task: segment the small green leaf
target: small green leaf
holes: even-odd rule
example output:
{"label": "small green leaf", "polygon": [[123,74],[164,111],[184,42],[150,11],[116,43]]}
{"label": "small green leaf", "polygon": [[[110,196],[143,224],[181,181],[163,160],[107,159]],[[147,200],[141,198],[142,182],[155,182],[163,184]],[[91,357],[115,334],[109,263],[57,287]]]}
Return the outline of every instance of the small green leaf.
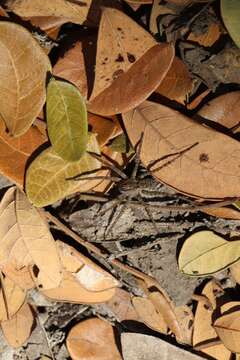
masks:
{"label": "small green leaf", "polygon": [[221,0],[221,12],[224,23],[229,33],[229,34],[237,46],[240,47],[240,0]]}
{"label": "small green leaf", "polygon": [[73,85],[67,82],[56,80],[52,78],[49,83],[47,89],[47,104],[46,108],[47,112],[47,121],[49,137],[55,152],[66,161],[78,161],[80,158],[86,150],[88,135],[87,110],[84,98],[81,95],[78,89]]}
{"label": "small green leaf", "polygon": [[240,259],[240,240],[234,241],[228,241],[217,235],[211,231],[201,231],[192,235],[186,239],[180,251],[178,262],[180,271],[191,276],[204,276],[215,273],[227,267]]}
{"label": "small green leaf", "polygon": [[[66,161],[56,154],[52,147],[49,147],[40,154],[30,165],[26,173],[26,183],[25,187],[26,193],[30,201],[37,207],[41,207],[49,205],[65,197],[78,191],[82,191],[85,192],[91,189],[98,184],[100,180],[85,180],[81,181],[69,180],[68,179],[86,172],[94,172],[87,176],[95,176],[94,170],[98,170],[101,166],[100,162],[94,158],[86,151],[80,159],[79,161],[73,162]],[[98,144],[95,135],[90,135],[87,150],[96,153],[100,153]]]}
{"label": "small green leaf", "polygon": [[107,146],[113,151],[115,151],[121,153],[128,153],[129,151],[134,152],[134,151],[130,144],[129,143],[125,134],[120,134],[112,140],[110,144]]}

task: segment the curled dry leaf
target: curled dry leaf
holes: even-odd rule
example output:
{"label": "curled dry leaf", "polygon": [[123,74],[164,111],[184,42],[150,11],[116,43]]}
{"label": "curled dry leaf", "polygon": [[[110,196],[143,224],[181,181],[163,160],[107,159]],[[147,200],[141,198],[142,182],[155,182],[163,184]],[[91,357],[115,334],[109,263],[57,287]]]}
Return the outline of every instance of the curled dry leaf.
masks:
{"label": "curled dry leaf", "polygon": [[42,134],[37,127],[31,126],[29,130],[23,135],[17,138],[18,139],[12,137],[7,134],[5,128],[4,123],[0,120],[0,173],[9,178],[11,181],[15,182],[18,186],[23,187],[25,169],[27,161],[30,155],[42,144],[47,141],[46,133]]}
{"label": "curled dry leaf", "polygon": [[90,318],[79,323],[72,328],[68,334],[66,344],[71,357],[74,360],[88,360],[92,359],[97,360],[123,360],[118,350],[115,340],[113,327],[106,322],[97,318]]}
{"label": "curled dry leaf", "polygon": [[41,110],[44,104],[46,96],[45,85],[47,71],[51,71],[51,65],[47,56],[32,36],[29,31],[17,24],[9,22],[0,22],[0,47],[1,57],[0,80],[0,117],[5,124],[11,135],[19,136],[27,131]]}
{"label": "curled dry leaf", "polygon": [[133,305],[138,315],[140,320],[146,325],[155,331],[157,331],[164,334],[167,334],[168,327],[166,323],[163,318],[163,315],[156,309],[151,300],[147,298],[139,297],[135,296],[132,300]]}
{"label": "curled dry leaf", "polygon": [[240,10],[239,1],[237,0],[221,0],[221,14],[225,25],[231,37],[234,41],[237,46],[240,47],[240,23],[239,25]]}
{"label": "curled dry leaf", "polygon": [[99,31],[94,85],[88,106],[89,111],[102,115],[111,115],[126,111],[136,106],[148,97],[158,86],[166,74],[171,65],[174,54],[174,50],[173,46],[166,44],[158,45],[151,35],[127,16],[123,13],[115,9],[105,9],[102,16]]}
{"label": "curled dry leaf", "polygon": [[[94,172],[88,176],[96,176],[96,171],[101,168],[101,163],[86,152],[77,162],[70,163],[64,160],[55,153],[51,146],[49,148],[43,151],[30,165],[26,173],[26,192],[29,199],[35,206],[40,207],[46,206],[55,202],[75,192],[79,191],[86,192],[101,182],[100,180],[94,180],[92,181],[86,180],[77,181],[69,179],[87,171]],[[92,152],[99,153],[99,148],[95,135],[90,135],[87,147],[87,150]]]}
{"label": "curled dry leaf", "polygon": [[15,315],[11,319],[1,322],[1,327],[4,335],[9,345],[15,348],[22,346],[28,339],[31,333],[32,328],[34,323],[34,317],[31,308],[26,302]]}
{"label": "curled dry leaf", "polygon": [[65,18],[67,20],[64,22],[72,22],[78,24],[82,24],[86,20],[90,5],[92,0],[84,0],[84,2],[79,2],[79,5],[75,2],[63,0],[56,0],[48,2],[40,0],[8,0],[7,5],[9,10],[12,11],[21,17],[27,17],[42,16],[44,17],[49,16]]}
{"label": "curled dry leaf", "polygon": [[4,277],[2,274],[1,279],[0,301],[0,321],[8,320],[10,318],[16,314],[24,303],[25,301],[26,295],[26,291],[20,287],[7,277]]}
{"label": "curled dry leaf", "polygon": [[54,151],[63,159],[70,162],[79,160],[86,150],[88,138],[88,132],[87,111],[85,102],[77,87],[67,82],[56,80],[52,78],[49,83],[47,89],[47,104],[46,108],[47,114],[48,134]]}
{"label": "curled dry leaf", "polygon": [[60,261],[55,242],[49,230],[47,223],[38,210],[31,205],[25,195],[18,189],[12,186],[5,194],[0,204],[0,217],[1,221],[0,234],[1,241],[0,254],[0,267],[5,265],[9,262],[15,264],[15,270],[20,269],[25,266],[35,265],[37,271],[37,284],[45,289],[56,287],[62,278]]}
{"label": "curled dry leaf", "polygon": [[143,132],[142,150],[140,156],[144,166],[148,168],[156,178],[179,191],[194,196],[205,198],[216,198],[235,197],[239,196],[240,188],[240,184],[239,180],[240,170],[238,166],[240,143],[228,136],[205,126],[199,124],[187,117],[174,110],[163,105],[146,101],[135,109],[123,114],[124,123],[129,137],[132,144],[136,145]]}
{"label": "curled dry leaf", "polygon": [[178,259],[178,263],[180,271],[191,276],[204,276],[215,273],[227,267],[240,259],[240,240],[228,241],[211,231],[200,231],[191,235],[186,239],[181,248]]}
{"label": "curled dry leaf", "polygon": [[87,79],[85,69],[84,58],[82,50],[82,42],[76,42],[72,48],[65,52],[64,57],[59,58],[57,62],[53,68],[53,75],[60,77],[67,80],[77,86],[81,93],[84,98],[86,98],[88,90],[87,83]]}
{"label": "curled dry leaf", "polygon": [[172,100],[174,100],[184,104],[188,94],[190,94],[193,87],[193,81],[186,65],[178,57],[174,57],[172,64],[168,72],[158,88],[157,87],[156,92]]}

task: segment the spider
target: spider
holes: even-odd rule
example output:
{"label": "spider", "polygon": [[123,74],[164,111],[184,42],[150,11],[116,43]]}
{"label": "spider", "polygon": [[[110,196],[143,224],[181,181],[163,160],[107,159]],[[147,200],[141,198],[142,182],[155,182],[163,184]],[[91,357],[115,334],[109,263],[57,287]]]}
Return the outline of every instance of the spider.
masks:
{"label": "spider", "polygon": [[[114,176],[102,176],[90,177],[88,173],[83,173],[72,178],[67,179],[70,180],[78,180],[109,179],[113,181],[117,184],[118,195],[114,198],[93,196],[89,194],[84,198],[108,203],[108,207],[102,210],[97,214],[102,217],[106,212],[111,211],[108,223],[104,233],[104,239],[113,229],[128,207],[134,209],[141,207],[144,209],[155,230],[156,234],[159,234],[159,229],[150,210],[153,209],[157,209],[163,211],[188,212],[195,212],[205,208],[228,205],[237,199],[232,199],[216,203],[199,205],[184,195],[178,194],[178,198],[183,200],[185,204],[183,205],[166,205],[154,204],[144,201],[144,197],[155,196],[169,196],[169,192],[167,193],[158,190],[154,191],[150,190],[152,186],[152,179],[144,177],[137,177],[138,172],[141,162],[140,157],[143,139],[143,132],[135,148],[135,163],[132,171],[130,177],[129,177],[118,167],[103,153],[99,155],[95,153],[89,152],[90,155],[98,160],[103,164],[103,168],[111,170],[114,174]],[[181,151],[170,155],[170,160],[167,160],[164,165],[156,168],[158,170],[175,160],[185,152],[198,144],[196,143]],[[114,216],[120,204],[121,207],[118,216]],[[156,160],[151,166],[156,164]],[[165,161],[167,156],[163,157]]]}

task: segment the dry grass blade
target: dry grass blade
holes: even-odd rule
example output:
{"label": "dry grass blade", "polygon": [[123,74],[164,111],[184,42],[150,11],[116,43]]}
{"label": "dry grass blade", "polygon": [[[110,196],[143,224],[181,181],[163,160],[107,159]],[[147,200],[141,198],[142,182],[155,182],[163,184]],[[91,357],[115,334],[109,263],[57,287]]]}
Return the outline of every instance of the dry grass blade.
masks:
{"label": "dry grass blade", "polygon": [[[0,52],[2,55],[1,59],[0,78],[0,118],[5,124],[11,135],[15,136],[19,136],[27,131],[41,110],[44,104],[46,96],[45,85],[47,71],[51,71],[51,65],[49,59],[40,46],[26,29],[19,25],[9,22],[0,22]],[[8,99],[6,102],[6,95]]]}
{"label": "dry grass blade", "polygon": [[[179,191],[193,196],[211,199],[220,199],[238,196],[240,191],[240,181],[239,183],[240,171],[238,166],[240,143],[226,135],[216,131],[210,128],[199,124],[187,117],[166,106],[146,101],[135,109],[128,112],[123,115],[125,125],[129,138],[134,146],[140,138],[142,131],[144,135],[141,154],[141,159],[144,165],[149,168],[159,180],[171,186]],[[153,170],[158,167],[158,172]]]}

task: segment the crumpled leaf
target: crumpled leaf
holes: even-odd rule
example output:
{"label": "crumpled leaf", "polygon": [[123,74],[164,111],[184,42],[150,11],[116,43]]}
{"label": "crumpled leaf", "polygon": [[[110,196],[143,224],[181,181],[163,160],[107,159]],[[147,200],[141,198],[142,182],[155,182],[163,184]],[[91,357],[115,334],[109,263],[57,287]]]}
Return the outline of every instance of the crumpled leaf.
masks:
{"label": "crumpled leaf", "polygon": [[47,223],[38,210],[31,205],[23,192],[13,186],[5,194],[0,204],[0,217],[1,221],[0,234],[1,243],[0,250],[0,267],[5,265],[9,262],[15,264],[15,270],[20,269],[25,266],[29,266],[33,265],[38,269],[37,282],[39,286],[46,289],[54,287],[58,285],[62,276],[60,262],[55,242],[49,230]]}
{"label": "crumpled leaf", "polygon": [[7,277],[2,276],[1,282],[0,299],[0,321],[8,320],[10,318],[16,314],[19,310],[25,301],[26,295],[26,291],[20,287]]}
{"label": "crumpled leaf", "polygon": [[46,105],[47,116],[48,132],[52,147],[56,154],[65,160],[70,162],[79,160],[86,150],[88,138],[88,132],[87,111],[85,102],[78,89],[73,85],[67,82],[56,80],[52,78],[49,83],[47,89],[47,107]]}
{"label": "crumpled leaf", "polygon": [[[101,166],[100,162],[87,153],[82,156],[79,161],[71,163],[67,162],[57,155],[51,147],[43,151],[29,166],[26,173],[26,192],[29,199],[35,206],[40,207],[49,205],[75,192],[80,191],[86,192],[101,182],[100,180],[92,180],[94,181],[84,180],[79,181],[71,180],[67,180],[73,177],[79,175],[84,172],[99,170]],[[87,150],[92,152],[99,153],[99,149],[98,144],[94,135],[90,135],[87,147]],[[88,176],[96,176],[96,173],[91,174]]]}
{"label": "crumpled leaf", "polygon": [[102,115],[112,115],[126,111],[136,106],[148,97],[158,86],[166,74],[171,65],[174,54],[174,50],[173,46],[166,44],[158,45],[152,36],[130,18],[123,13],[115,9],[104,9],[100,24],[98,39],[96,64],[94,85],[88,106],[89,111]]}
{"label": "crumpled leaf", "polygon": [[6,133],[4,123],[0,120],[0,173],[9,178],[11,181],[15,182],[18,186],[23,187],[24,180],[24,176],[26,164],[29,157],[39,146],[47,140],[46,133],[42,134],[36,126],[31,126],[29,130],[23,135],[17,138],[13,138]]}
{"label": "crumpled leaf", "polygon": [[187,117],[174,110],[163,105],[154,103],[149,101],[146,101],[135,109],[123,114],[124,124],[131,142],[135,146],[143,132],[142,150],[140,156],[144,166],[149,168],[153,175],[158,179],[174,188],[178,191],[195,196],[205,198],[216,198],[235,197],[239,196],[240,190],[240,180],[239,182],[240,169],[238,166],[238,161],[240,154],[240,143],[228,136],[205,126],[199,124]]}
{"label": "crumpled leaf", "polygon": [[227,267],[240,259],[240,240],[228,241],[211,231],[204,231],[206,230],[194,233],[187,238],[181,247],[178,259],[178,263],[180,271],[191,276],[204,276],[215,273]]}
{"label": "crumpled leaf", "polygon": [[73,360],[88,360],[86,359],[103,360],[107,359],[110,360],[123,360],[118,350],[117,346],[115,342],[114,333],[113,327],[105,321],[97,318],[91,318],[86,320],[82,321],[73,327],[68,334],[66,344],[70,355]]}
{"label": "crumpled leaf", "polygon": [[72,48],[65,52],[63,57],[58,59],[57,63],[53,66],[53,75],[60,77],[67,80],[77,86],[81,93],[84,98],[86,98],[88,90],[87,83],[87,79],[85,69],[84,58],[82,50],[82,42],[76,42]]}
{"label": "crumpled leaf", "polygon": [[8,0],[7,5],[8,9],[12,11],[21,17],[45,16],[49,16],[60,17],[66,18],[66,22],[72,22],[78,24],[82,24],[86,20],[90,5],[92,0],[88,0],[80,1],[78,5],[76,2],[61,0],[56,0],[48,2],[44,0]]}
{"label": "crumpled leaf", "polygon": [[238,0],[221,0],[221,14],[225,25],[229,33],[229,34],[234,41],[237,46],[240,47],[240,26],[239,22],[240,14],[240,5]]}
{"label": "crumpled leaf", "polygon": [[9,345],[15,348],[22,346],[28,339],[31,333],[32,328],[34,321],[34,317],[30,307],[26,302],[15,315],[11,319],[7,320],[1,322],[1,327],[4,335]]}
{"label": "crumpled leaf", "polygon": [[0,49],[1,57],[0,80],[0,117],[5,124],[11,135],[19,136],[27,131],[39,113],[43,106],[46,98],[45,84],[47,71],[51,71],[51,65],[47,56],[32,36],[29,31],[17,24],[5,21],[0,23]]}

